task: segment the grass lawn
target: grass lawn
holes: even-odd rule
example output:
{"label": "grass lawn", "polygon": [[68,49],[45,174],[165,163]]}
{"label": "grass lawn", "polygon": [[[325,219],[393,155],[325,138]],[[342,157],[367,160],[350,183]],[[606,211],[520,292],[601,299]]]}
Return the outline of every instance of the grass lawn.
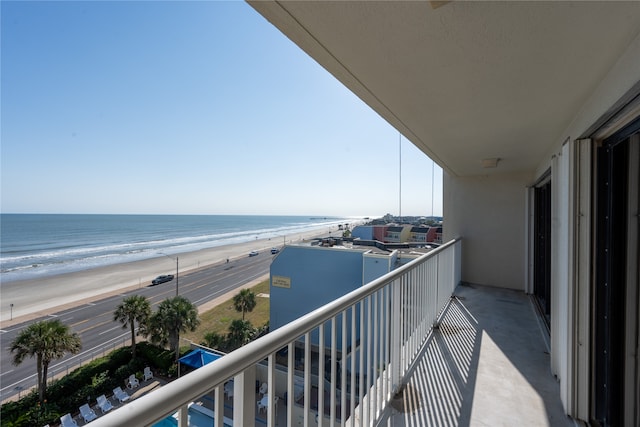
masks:
{"label": "grass lawn", "polygon": [[[181,338],[185,338],[199,344],[203,341],[204,335],[210,332],[214,332],[225,335],[228,333],[228,327],[233,320],[242,318],[242,313],[236,311],[233,306],[233,300],[232,298],[200,315],[201,324],[195,332],[181,334]],[[269,280],[266,280],[251,288],[256,295],[256,299],[257,305],[253,311],[245,314],[245,320],[249,320],[255,328],[263,325],[269,321],[269,298],[257,296],[260,294],[269,294]]]}

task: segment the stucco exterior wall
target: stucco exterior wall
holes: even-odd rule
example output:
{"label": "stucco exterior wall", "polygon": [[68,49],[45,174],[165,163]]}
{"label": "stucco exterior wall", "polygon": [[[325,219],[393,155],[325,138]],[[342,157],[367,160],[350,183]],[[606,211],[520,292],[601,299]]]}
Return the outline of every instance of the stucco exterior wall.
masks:
{"label": "stucco exterior wall", "polygon": [[[365,284],[382,276],[395,268],[398,255],[397,251],[384,255],[354,250],[316,247],[286,246],[272,263],[270,270],[270,329],[274,330],[360,287]],[[337,348],[342,349],[342,320],[339,316],[336,323],[338,342]],[[351,311],[347,316],[347,342],[351,343]],[[328,346],[331,342],[331,329],[326,327],[324,341]],[[356,338],[359,338],[359,318],[360,308],[356,312]],[[311,332],[312,343],[319,343],[318,330]]]}
{"label": "stucco exterior wall", "polygon": [[409,242],[410,240],[412,226],[404,226],[400,234],[400,242]]}
{"label": "stucco exterior wall", "polygon": [[368,283],[386,274],[395,268],[395,256],[381,255],[366,253],[363,256],[363,284]]}
{"label": "stucco exterior wall", "polygon": [[374,229],[373,226],[366,226],[360,225],[355,227],[354,227],[352,231],[352,237],[355,238],[359,238],[365,240],[372,240],[373,238],[373,233]]}
{"label": "stucco exterior wall", "polygon": [[[353,290],[362,286],[362,252],[347,250],[329,250],[318,247],[289,246],[284,248],[271,264],[270,311],[270,329],[274,330]],[[290,282],[290,288],[273,286],[273,276],[287,277]]]}
{"label": "stucco exterior wall", "polygon": [[465,177],[454,177],[445,173],[443,182],[444,190],[444,242],[456,237],[462,237],[462,280],[466,282],[515,289],[524,290],[525,248],[525,216],[526,186],[531,182],[531,174],[517,174]]}
{"label": "stucco exterior wall", "polygon": [[386,232],[387,226],[374,226],[373,236],[375,240],[382,242],[384,241],[384,237]]}

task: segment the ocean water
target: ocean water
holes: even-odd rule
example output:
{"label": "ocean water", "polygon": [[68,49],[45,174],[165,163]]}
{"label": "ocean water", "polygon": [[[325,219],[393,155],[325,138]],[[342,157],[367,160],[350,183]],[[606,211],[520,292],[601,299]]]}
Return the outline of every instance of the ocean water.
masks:
{"label": "ocean water", "polygon": [[329,217],[224,215],[120,215],[48,214],[0,214],[0,282],[4,282],[48,276],[157,257],[159,252],[169,255],[266,238],[280,238],[284,235],[322,229],[350,221],[350,218]]}

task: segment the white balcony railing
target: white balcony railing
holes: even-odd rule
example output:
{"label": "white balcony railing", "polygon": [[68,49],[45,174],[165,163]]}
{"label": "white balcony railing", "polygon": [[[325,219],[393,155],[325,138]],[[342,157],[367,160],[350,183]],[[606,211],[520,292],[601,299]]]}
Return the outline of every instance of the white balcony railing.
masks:
{"label": "white balcony railing", "polygon": [[[461,240],[453,240],[413,261],[217,360],[105,415],[92,422],[93,426],[149,426],[177,412],[180,425],[187,426],[187,405],[206,396],[212,396],[214,425],[223,427],[225,418],[224,384],[233,379],[233,397],[226,401],[227,412],[232,411],[233,425],[256,425],[256,380],[267,383],[269,396],[278,396],[287,408],[280,407],[279,425],[284,425],[281,417],[286,416],[286,425],[357,426],[374,425],[404,381],[404,377],[460,280]],[[270,427],[276,424],[277,401],[268,398],[267,410],[261,421]]]}

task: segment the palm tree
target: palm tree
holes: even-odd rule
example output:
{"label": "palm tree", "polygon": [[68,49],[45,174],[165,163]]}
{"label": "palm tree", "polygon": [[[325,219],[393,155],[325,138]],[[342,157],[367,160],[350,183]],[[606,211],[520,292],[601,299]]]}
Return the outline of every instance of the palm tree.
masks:
{"label": "palm tree", "polygon": [[255,308],[257,304],[255,294],[249,289],[243,289],[233,297],[233,301],[234,307],[238,312],[242,312],[242,319],[244,322],[245,316],[245,312],[251,312]]}
{"label": "palm tree", "polygon": [[232,348],[238,348],[250,342],[252,337],[254,333],[254,329],[250,322],[245,320],[236,319],[231,322],[229,328],[228,339],[229,343]]}
{"label": "palm tree", "polygon": [[133,295],[123,299],[122,303],[118,305],[114,313],[114,321],[118,321],[123,324],[122,328],[125,329],[129,325],[131,332],[131,343],[132,359],[135,359],[136,353],[136,342],[135,338],[136,334],[136,321],[139,326],[145,327],[151,314],[151,306],[147,298],[141,295]]}
{"label": "palm tree", "polygon": [[35,322],[20,332],[11,344],[10,349],[10,353],[15,353],[13,360],[14,365],[18,365],[22,363],[27,356],[32,357],[36,356],[36,363],[38,382],[39,399],[41,404],[45,402],[45,397],[48,368],[52,360],[61,358],[67,353],[77,354],[81,348],[81,341],[77,333],[72,333],[67,325],[63,324],[59,319]]}
{"label": "palm tree", "polygon": [[181,296],[177,296],[172,298],[167,299],[160,303],[157,311],[149,318],[149,333],[151,342],[165,346],[169,345],[170,350],[175,351],[175,360],[177,361],[179,357],[179,341],[181,332],[195,331],[200,322],[198,315],[197,307],[187,299]]}

